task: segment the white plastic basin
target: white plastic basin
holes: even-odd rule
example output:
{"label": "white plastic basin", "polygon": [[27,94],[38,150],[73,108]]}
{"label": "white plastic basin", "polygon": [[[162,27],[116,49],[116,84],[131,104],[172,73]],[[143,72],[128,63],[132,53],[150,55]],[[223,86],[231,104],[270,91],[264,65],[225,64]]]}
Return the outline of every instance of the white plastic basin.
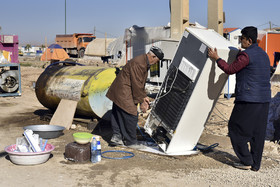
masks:
{"label": "white plastic basin", "polygon": [[51,152],[52,151],[53,151],[55,147],[53,145],[49,144],[46,145],[45,151],[41,152],[15,152],[16,148],[16,144],[5,147],[5,151],[7,152],[12,163],[19,165],[34,165],[41,164],[45,162],[49,159]]}

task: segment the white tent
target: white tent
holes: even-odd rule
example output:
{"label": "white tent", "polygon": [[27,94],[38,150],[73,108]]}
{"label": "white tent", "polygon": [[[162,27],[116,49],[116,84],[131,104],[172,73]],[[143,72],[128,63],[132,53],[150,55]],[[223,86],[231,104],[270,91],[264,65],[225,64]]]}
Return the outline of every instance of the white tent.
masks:
{"label": "white tent", "polygon": [[[104,56],[109,56],[110,54],[108,50],[108,46],[110,45],[110,43],[117,39],[114,38],[97,38],[95,39],[89,43],[85,51],[85,55],[91,56],[95,56],[99,57]],[[106,47],[105,45],[106,43]]]}

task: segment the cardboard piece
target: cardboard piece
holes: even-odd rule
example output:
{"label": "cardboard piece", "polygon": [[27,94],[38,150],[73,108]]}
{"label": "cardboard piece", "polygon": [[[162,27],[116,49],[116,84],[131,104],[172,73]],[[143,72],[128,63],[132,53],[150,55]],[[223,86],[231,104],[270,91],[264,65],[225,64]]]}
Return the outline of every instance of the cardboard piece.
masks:
{"label": "cardboard piece", "polygon": [[61,99],[61,100],[49,124],[52,125],[57,125],[65,127],[65,129],[69,130],[72,124],[78,101],[69,100],[65,99]]}

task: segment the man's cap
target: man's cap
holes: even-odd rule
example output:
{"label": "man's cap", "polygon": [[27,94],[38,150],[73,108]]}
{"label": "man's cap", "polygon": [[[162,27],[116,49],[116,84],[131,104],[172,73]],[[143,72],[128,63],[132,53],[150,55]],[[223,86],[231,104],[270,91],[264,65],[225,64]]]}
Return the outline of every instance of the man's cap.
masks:
{"label": "man's cap", "polygon": [[164,57],[164,54],[161,49],[155,46],[152,46],[150,49],[151,53],[152,51],[161,61]]}
{"label": "man's cap", "polygon": [[242,34],[243,35],[247,38],[251,38],[252,42],[252,43],[256,43],[257,41],[258,33],[257,28],[252,26],[248,26],[248,27],[243,28],[241,32]]}

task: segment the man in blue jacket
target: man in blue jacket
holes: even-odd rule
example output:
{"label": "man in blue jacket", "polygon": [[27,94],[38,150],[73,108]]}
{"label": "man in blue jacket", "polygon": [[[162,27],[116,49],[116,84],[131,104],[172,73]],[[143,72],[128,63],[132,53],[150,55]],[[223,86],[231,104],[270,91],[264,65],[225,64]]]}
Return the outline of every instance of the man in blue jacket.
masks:
{"label": "man in blue jacket", "polygon": [[[240,39],[241,43],[241,47],[245,49],[244,51],[240,51],[237,56],[235,61],[231,64],[227,64],[224,60],[219,57],[217,53],[217,49],[212,50],[209,47],[208,54],[211,59],[216,61],[218,66],[227,74],[236,74],[235,103],[228,125],[230,139],[234,150],[237,156],[240,160],[240,163],[234,163],[234,167],[241,169],[250,169],[257,172],[260,168],[264,145],[269,106],[269,103],[271,99],[270,76],[270,62],[267,54],[257,45],[257,28],[250,26],[241,30],[242,35]],[[251,145],[249,150],[248,143]]]}

